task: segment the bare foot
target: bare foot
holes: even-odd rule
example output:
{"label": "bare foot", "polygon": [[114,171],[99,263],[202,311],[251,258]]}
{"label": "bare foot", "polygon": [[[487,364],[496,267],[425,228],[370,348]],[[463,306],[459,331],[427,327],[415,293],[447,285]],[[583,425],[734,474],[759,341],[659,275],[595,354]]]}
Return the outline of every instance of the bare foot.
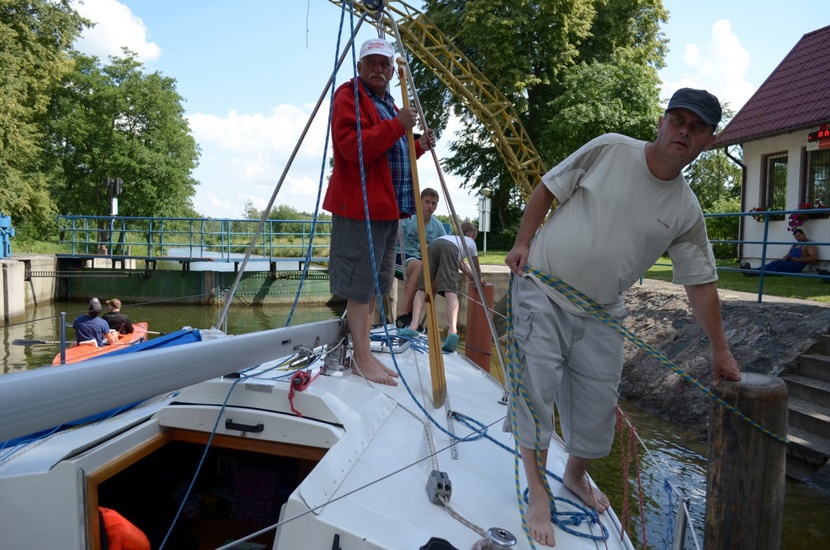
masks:
{"label": "bare foot", "polygon": [[386,385],[395,386],[398,384],[393,377],[398,377],[397,373],[388,368],[373,356],[369,356],[368,360],[359,361],[354,357],[352,357],[352,366],[355,373],[373,382]]}
{"label": "bare foot", "polygon": [[610,507],[610,501],[607,496],[598,489],[590,484],[587,475],[582,475],[575,479],[566,475],[563,478],[563,485],[571,491],[582,500],[585,505],[595,508],[598,513],[602,513]]}
{"label": "bare foot", "polygon": [[538,496],[534,494],[530,494],[528,498],[528,505],[526,509],[526,516],[530,534],[534,541],[540,544],[551,547],[555,546],[555,541],[554,528],[551,521],[549,496],[546,491],[542,491]]}

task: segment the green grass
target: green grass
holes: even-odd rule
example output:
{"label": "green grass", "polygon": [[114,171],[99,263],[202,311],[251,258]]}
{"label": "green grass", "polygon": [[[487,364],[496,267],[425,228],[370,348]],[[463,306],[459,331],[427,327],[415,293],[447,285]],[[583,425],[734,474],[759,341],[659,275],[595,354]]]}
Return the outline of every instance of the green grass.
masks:
{"label": "green grass", "polygon": [[[816,301],[824,303],[830,303],[830,285],[824,284],[821,279],[804,277],[768,275],[764,278],[763,294],[768,295]],[[742,272],[719,271],[718,288],[757,294],[760,282],[760,277],[746,277]],[[654,279],[672,281],[672,269],[670,265],[655,265],[646,273],[645,277]],[[717,261],[719,267],[725,267],[738,268],[737,262]],[[662,258],[657,264],[669,264],[668,258]]]}
{"label": "green grass", "polygon": [[[830,303],[830,285],[825,284],[819,279],[789,276],[775,276],[769,275],[764,278],[764,295],[810,300],[825,303]],[[742,272],[719,271],[718,288],[758,294],[760,277],[745,277]],[[668,257],[663,257],[644,275],[647,278],[672,282],[672,270]],[[483,265],[503,264],[507,251],[488,250],[487,254],[480,254],[479,261]],[[717,261],[719,267],[725,267],[738,268],[737,262]]]}
{"label": "green grass", "polygon": [[71,245],[58,243],[57,240],[51,241],[41,241],[19,240],[13,239],[11,242],[12,250],[12,254],[48,254],[71,253]]}

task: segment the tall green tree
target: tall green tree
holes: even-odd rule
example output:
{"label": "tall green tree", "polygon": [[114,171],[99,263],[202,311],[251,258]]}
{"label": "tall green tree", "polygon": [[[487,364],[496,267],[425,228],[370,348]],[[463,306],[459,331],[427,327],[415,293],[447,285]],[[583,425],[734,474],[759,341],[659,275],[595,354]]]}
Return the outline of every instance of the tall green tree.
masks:
{"label": "tall green tree", "polygon": [[198,163],[199,149],[190,131],[183,106],[183,99],[176,90],[175,80],[155,72],[146,74],[134,53],[124,50],[124,57],[111,57],[108,65],[102,65],[97,58],[74,52],[75,70],[65,78],[59,90],[54,94],[46,124],[49,130],[48,148],[58,165],[59,177],[52,190],[62,213],[104,215],[110,213],[110,193],[104,183],[107,178],[122,178],[123,191],[119,198],[119,214],[129,216],[187,216],[192,214],[192,200],[197,182],[191,176]]}
{"label": "tall green tree", "polygon": [[724,149],[720,148],[703,152],[697,159],[684,170],[684,176],[697,197],[704,211],[711,211],[714,204],[721,200],[740,197],[742,172],[739,166],[732,160],[726,156]]}
{"label": "tall green tree", "polygon": [[35,238],[46,233],[53,223],[56,208],[49,191],[51,173],[48,164],[44,160],[42,146],[44,134],[39,120],[49,105],[52,89],[72,70],[73,64],[68,52],[73,42],[87,22],[71,8],[69,0],[0,0],[0,121],[0,186],[4,190],[0,195],[0,211],[11,216],[19,237]]}
{"label": "tall green tree", "polygon": [[[738,146],[729,150],[729,156],[725,148],[712,149],[705,151],[692,163],[684,171],[684,176],[700,202],[702,209],[706,212],[712,211],[715,204],[725,200],[741,198],[742,171],[737,162],[742,162],[742,150]],[[723,119],[717,131],[721,131],[736,112],[727,105],[723,110]]]}
{"label": "tall green tree", "polygon": [[[665,53],[665,41],[658,26],[668,18],[660,0],[426,0],[426,14],[513,104],[545,164],[551,166],[590,138],[608,131],[616,131],[644,139],[653,137],[659,111],[657,70],[662,66]],[[446,169],[462,178],[464,186],[474,190],[486,187],[493,189],[494,226],[507,227],[519,218],[516,213],[522,205],[516,188],[484,129],[431,75],[429,68],[413,63],[413,73],[429,124],[440,131],[445,128],[449,112],[457,115],[462,123],[462,130],[450,145],[451,157],[444,162]]]}

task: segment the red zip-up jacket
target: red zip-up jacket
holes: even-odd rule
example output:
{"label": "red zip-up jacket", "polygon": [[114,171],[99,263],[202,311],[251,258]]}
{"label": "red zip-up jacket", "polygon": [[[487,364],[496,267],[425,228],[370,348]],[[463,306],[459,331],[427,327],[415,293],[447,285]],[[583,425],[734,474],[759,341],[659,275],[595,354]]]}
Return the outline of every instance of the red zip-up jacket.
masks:
{"label": "red zip-up jacket", "polygon": [[[334,156],[334,167],[322,207],[333,214],[348,218],[363,220],[365,216],[358,152],[357,119],[355,109],[353,80],[339,86],[335,93],[332,112],[332,136]],[[359,91],[362,143],[369,215],[371,220],[396,220],[401,217],[398,207],[386,154],[388,149],[407,131],[397,119],[383,120],[360,80]],[[416,140],[415,144],[416,158],[422,155],[424,151]]]}

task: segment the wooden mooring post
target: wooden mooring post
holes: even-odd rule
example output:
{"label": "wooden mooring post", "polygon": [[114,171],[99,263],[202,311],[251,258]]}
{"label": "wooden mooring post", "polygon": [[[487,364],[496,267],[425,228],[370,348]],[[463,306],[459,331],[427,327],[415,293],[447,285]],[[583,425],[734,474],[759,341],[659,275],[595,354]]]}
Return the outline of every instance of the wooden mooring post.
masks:
{"label": "wooden mooring post", "polygon": [[[785,493],[786,445],[755,427],[713,400],[710,409],[705,536],[705,548],[739,550],[777,550],[780,546]],[[741,382],[722,382],[713,388],[714,394],[754,421],[779,437],[786,438],[788,422],[787,389],[783,379],[752,373],[743,373]]]}

